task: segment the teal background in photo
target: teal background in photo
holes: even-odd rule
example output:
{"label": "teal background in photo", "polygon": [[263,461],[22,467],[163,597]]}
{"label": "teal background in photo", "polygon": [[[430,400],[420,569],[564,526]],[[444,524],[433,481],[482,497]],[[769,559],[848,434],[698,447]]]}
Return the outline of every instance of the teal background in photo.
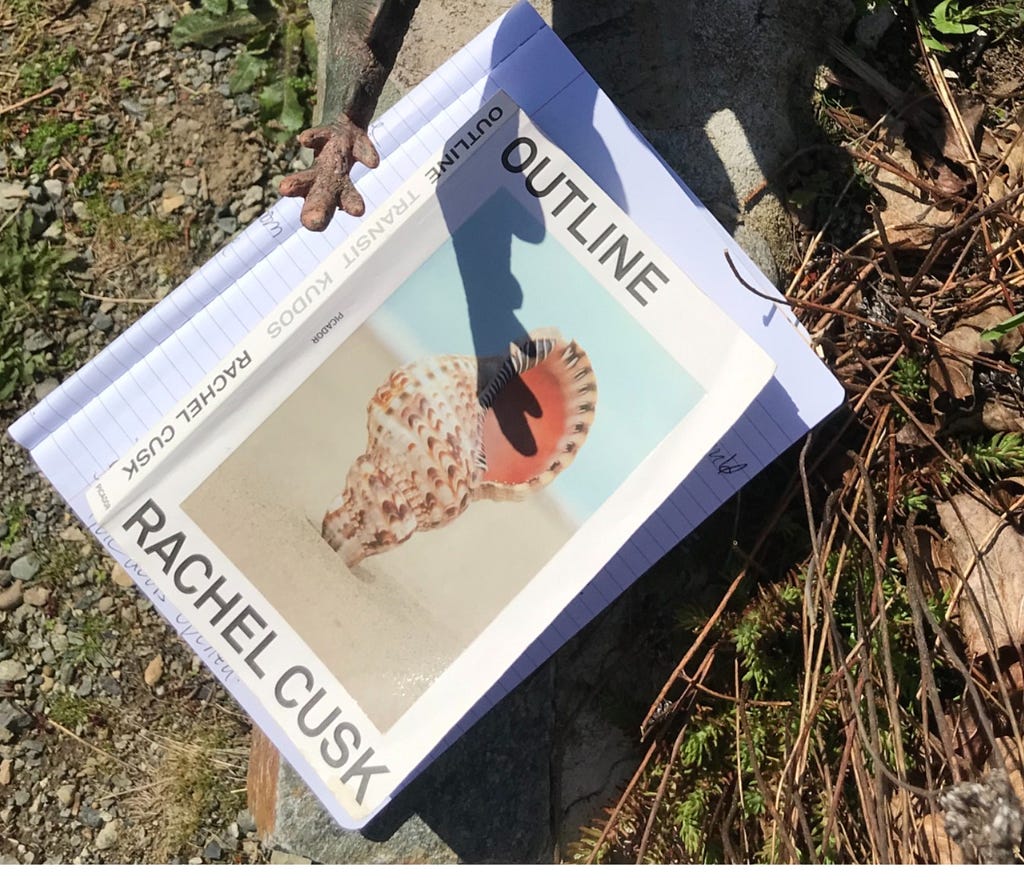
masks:
{"label": "teal background in photo", "polygon": [[573,464],[546,489],[571,518],[583,523],[702,398],[704,390],[554,238],[546,233],[542,222],[504,188],[488,199],[367,321],[377,336],[404,362],[439,354],[475,354],[483,356],[507,353],[509,342],[526,331],[555,326],[566,339],[575,339],[591,358],[598,389],[595,423]]}

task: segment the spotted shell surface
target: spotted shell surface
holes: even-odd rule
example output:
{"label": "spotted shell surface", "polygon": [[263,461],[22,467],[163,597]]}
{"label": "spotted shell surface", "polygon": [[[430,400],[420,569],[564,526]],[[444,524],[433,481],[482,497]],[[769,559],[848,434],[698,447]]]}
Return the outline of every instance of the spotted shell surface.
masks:
{"label": "spotted shell surface", "polygon": [[541,329],[511,343],[508,354],[481,358],[453,355],[424,358],[393,371],[372,397],[367,409],[368,446],[350,468],[343,491],[327,508],[321,535],[352,566],[369,556],[384,552],[407,540],[414,532],[439,528],[456,519],[475,500],[518,501],[547,485],[573,461],[594,420],[597,396],[596,379],[588,356],[575,341],[565,341],[556,329]]}

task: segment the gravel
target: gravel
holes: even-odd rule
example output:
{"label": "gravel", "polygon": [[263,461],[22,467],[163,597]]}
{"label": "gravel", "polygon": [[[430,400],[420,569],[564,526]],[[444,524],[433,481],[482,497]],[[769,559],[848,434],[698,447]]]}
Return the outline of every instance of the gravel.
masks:
{"label": "gravel", "polygon": [[[69,268],[77,288],[87,294],[79,308],[31,319],[22,343],[46,368],[0,403],[0,832],[0,863],[25,864],[98,862],[253,863],[267,860],[247,811],[240,810],[249,720],[89,534],[5,432],[8,425],[129,326],[151,302],[166,294],[277,198],[275,182],[297,165],[298,148],[263,138],[253,95],[231,96],[228,84],[238,47],[175,48],[169,38],[180,8],[167,0],[125,4],[100,1],[71,6],[61,20],[61,45],[77,43],[78,59],[59,98],[59,120],[88,121],[88,128],[61,161],[34,170],[21,139],[32,125],[55,116],[43,105],[29,108],[13,142],[0,141],[0,230],[15,212],[30,211],[33,235],[74,256]],[[216,803],[203,804],[198,825],[173,841],[167,834],[189,816],[168,817],[170,805],[198,790],[187,778],[211,772],[227,784]],[[0,69],[18,71],[24,62],[0,28]],[[201,754],[223,752],[215,766]]]}

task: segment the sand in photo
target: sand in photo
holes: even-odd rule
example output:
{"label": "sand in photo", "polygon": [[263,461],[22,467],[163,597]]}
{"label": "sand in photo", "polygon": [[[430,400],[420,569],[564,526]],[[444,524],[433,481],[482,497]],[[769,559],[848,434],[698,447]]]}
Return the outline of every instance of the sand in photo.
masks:
{"label": "sand in photo", "polygon": [[563,545],[577,528],[544,490],[521,502],[476,501],[452,523],[433,531],[418,531],[404,544],[364,560],[351,570],[321,537],[321,521],[330,502],[342,490],[349,467],[366,446],[366,406],[376,389],[401,362],[366,326],[355,333],[208,477],[183,504],[183,509],[275,607],[347,689],[378,728],[387,730]]}

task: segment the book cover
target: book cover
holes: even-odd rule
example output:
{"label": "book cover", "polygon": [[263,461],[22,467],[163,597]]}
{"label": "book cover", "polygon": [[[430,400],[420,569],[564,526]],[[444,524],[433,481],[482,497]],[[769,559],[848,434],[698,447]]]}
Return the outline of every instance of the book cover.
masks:
{"label": "book cover", "polygon": [[285,740],[281,749],[314,783],[343,826],[366,821],[677,487],[748,407],[772,375],[773,363],[507,96],[499,92],[293,291],[282,291],[277,306],[197,385],[92,486],[87,499],[101,525],[233,669],[253,699],[254,719]]}

